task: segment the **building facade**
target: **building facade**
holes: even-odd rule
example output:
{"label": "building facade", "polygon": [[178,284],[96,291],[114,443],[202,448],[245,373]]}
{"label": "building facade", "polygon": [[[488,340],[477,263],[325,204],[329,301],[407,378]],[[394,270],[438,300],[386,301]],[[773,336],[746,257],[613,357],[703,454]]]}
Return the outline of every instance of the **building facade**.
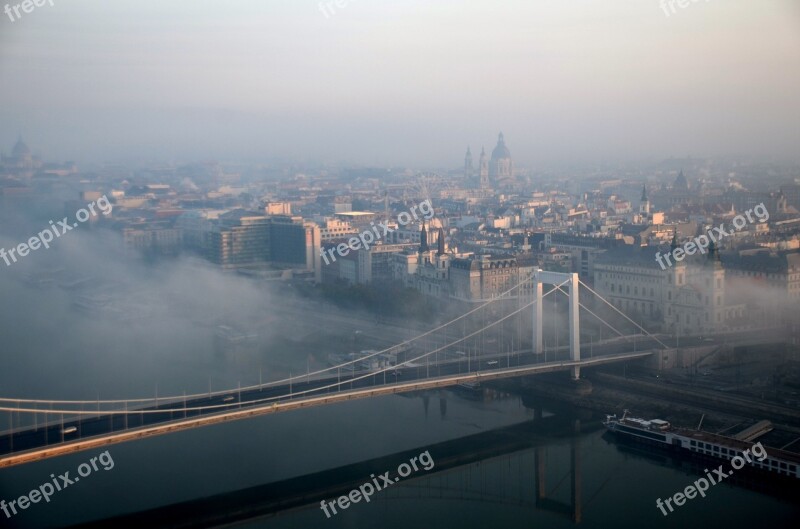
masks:
{"label": "building facade", "polygon": [[611,249],[596,257],[592,274],[596,292],[641,326],[681,335],[695,334],[726,330],[730,321],[742,314],[743,306],[726,306],[725,271],[718,258],[716,250],[696,259],[687,259],[663,270],[655,260],[656,247],[643,247],[625,246]]}

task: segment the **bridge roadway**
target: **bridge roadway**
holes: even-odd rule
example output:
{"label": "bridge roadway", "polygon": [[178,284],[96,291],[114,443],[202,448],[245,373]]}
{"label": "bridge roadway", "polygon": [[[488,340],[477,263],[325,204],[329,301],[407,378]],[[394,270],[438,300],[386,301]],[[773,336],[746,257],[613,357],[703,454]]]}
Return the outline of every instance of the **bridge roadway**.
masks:
{"label": "bridge roadway", "polygon": [[[117,443],[193,428],[272,413],[362,398],[450,386],[465,382],[472,382],[566,370],[576,365],[587,367],[649,356],[653,351],[603,355],[578,361],[562,360],[534,363],[521,361],[536,357],[530,353],[518,355],[519,365],[497,366],[493,369],[487,368],[485,356],[482,360],[484,371],[464,371],[466,361],[427,366],[400,366],[398,375],[386,374],[386,384],[382,373],[345,383],[350,379],[366,374],[357,372],[341,379],[345,384],[340,391],[325,390],[300,396],[295,393],[320,388],[338,381],[335,377],[312,380],[291,384],[293,396],[289,396],[289,386],[276,386],[218,395],[162,404],[141,410],[164,410],[164,413],[142,414],[138,409],[117,415],[100,413],[64,422],[63,428],[77,427],[77,431],[67,435],[63,442],[61,423],[4,434],[0,439],[0,468],[17,465]],[[207,410],[184,411],[184,406],[188,408],[222,405],[230,407]],[[253,403],[269,397],[283,397],[274,401]],[[425,376],[433,369],[438,370],[437,376]]]}

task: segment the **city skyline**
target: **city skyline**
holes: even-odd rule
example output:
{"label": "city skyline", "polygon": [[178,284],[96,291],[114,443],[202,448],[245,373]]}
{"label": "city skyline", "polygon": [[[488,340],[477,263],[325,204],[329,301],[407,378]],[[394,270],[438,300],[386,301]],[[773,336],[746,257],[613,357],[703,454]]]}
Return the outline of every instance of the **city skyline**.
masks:
{"label": "city skyline", "polygon": [[315,159],[369,165],[457,166],[465,145],[502,129],[514,142],[516,161],[523,166],[733,154],[798,159],[800,104],[790,88],[800,86],[800,6],[789,0],[773,2],[769,11],[744,0],[697,3],[666,18],[657,2],[610,1],[597,4],[510,1],[498,5],[415,2],[353,2],[326,19],[318,10],[318,2],[238,2],[236,10],[226,10],[212,2],[176,2],[154,9],[138,2],[122,1],[100,6],[84,1],[47,5],[14,22],[0,19],[0,94],[0,138],[5,145],[20,133],[51,158],[98,162],[123,159]]}
{"label": "city skyline", "polygon": [[703,0],[172,0],[16,0],[0,5],[0,397],[0,523],[31,529],[75,527],[389,528],[684,527],[742,527],[796,527],[800,508],[800,148],[800,0]]}

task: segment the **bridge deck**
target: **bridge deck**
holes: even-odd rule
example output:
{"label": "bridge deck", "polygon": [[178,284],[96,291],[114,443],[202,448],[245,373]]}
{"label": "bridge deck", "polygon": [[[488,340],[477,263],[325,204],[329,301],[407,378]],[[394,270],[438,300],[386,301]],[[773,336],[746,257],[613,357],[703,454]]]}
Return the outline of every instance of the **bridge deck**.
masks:
{"label": "bridge deck", "polygon": [[575,366],[589,367],[608,363],[642,358],[651,355],[652,351],[624,353],[574,361],[567,360],[509,368],[501,368],[478,372],[457,374],[365,388],[346,390],[322,396],[288,399],[284,401],[258,405],[248,409],[239,409],[196,418],[174,420],[153,426],[136,428],[122,432],[98,436],[20,452],[4,456],[0,460],[0,468],[19,465],[114,444],[195,428],[274,413],[358,399],[451,386],[461,383],[523,376],[557,371],[568,370]]}

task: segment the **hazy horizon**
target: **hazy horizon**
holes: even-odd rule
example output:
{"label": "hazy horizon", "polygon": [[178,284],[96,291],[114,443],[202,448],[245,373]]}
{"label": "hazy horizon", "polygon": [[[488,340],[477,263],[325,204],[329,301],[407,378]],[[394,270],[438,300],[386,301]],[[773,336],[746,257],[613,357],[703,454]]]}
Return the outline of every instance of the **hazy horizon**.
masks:
{"label": "hazy horizon", "polygon": [[458,168],[469,144],[476,159],[482,145],[490,153],[501,130],[518,166],[602,160],[632,160],[731,155],[776,157],[797,160],[800,142],[800,5],[790,0],[757,4],[743,0],[692,2],[667,17],[657,1],[511,1],[496,3],[351,1],[326,17],[315,0],[258,2],[178,1],[168,4],[126,0],[100,4],[85,0],[42,5],[14,22],[0,12],[0,152],[8,152],[20,133],[36,153],[49,160],[185,159],[260,160],[279,158],[343,161],[367,165],[427,165]]}

